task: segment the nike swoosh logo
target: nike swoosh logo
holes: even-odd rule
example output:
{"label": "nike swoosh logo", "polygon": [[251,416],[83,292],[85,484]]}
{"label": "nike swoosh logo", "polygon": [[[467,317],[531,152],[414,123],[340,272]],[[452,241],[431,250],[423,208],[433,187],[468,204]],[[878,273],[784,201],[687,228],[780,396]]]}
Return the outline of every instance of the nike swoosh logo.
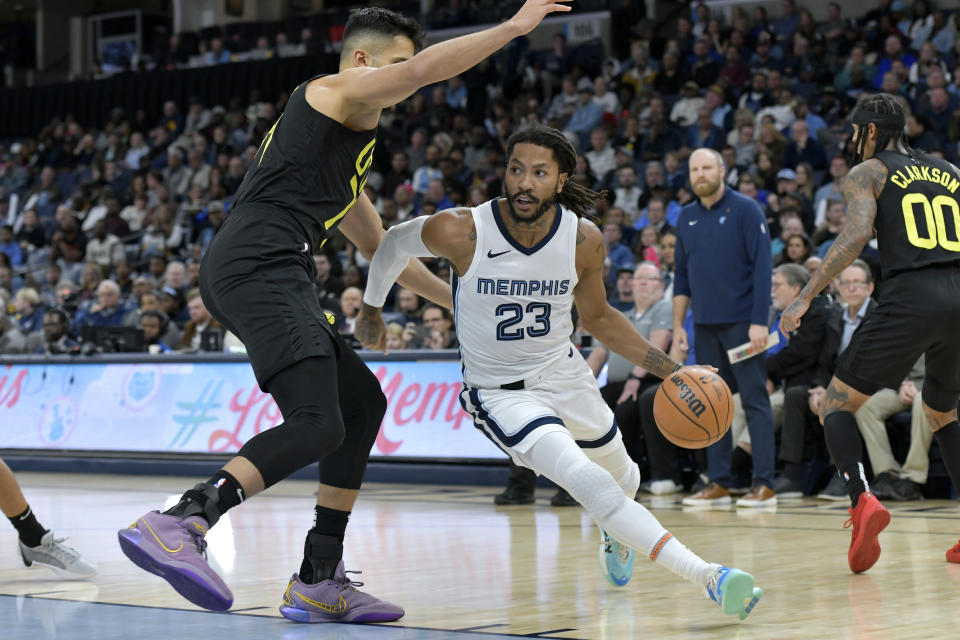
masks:
{"label": "nike swoosh logo", "polygon": [[298,597],[306,603],[329,613],[343,613],[346,609],[346,603],[342,595],[339,596],[339,600],[336,604],[332,605],[316,601],[306,597],[295,590],[291,590],[292,594]]}
{"label": "nike swoosh logo", "polygon": [[696,224],[697,224],[698,221],[689,221],[689,225],[692,226]]}
{"label": "nike swoosh logo", "polygon": [[492,251],[488,250],[487,257],[490,258],[495,258],[510,252],[510,250],[502,251],[503,252],[493,253]]}
{"label": "nike swoosh logo", "polygon": [[24,520],[30,516],[32,512],[31,508],[28,505],[28,510],[21,516],[19,518],[20,522]]}
{"label": "nike swoosh logo", "polygon": [[162,548],[169,553],[177,553],[183,549],[183,542],[181,541],[176,549],[171,549],[167,547],[155,532],[146,521],[141,521],[144,525],[150,532]]}
{"label": "nike swoosh logo", "polygon": [[302,250],[300,251],[305,253],[309,250],[309,246],[307,242],[305,242],[304,241]]}

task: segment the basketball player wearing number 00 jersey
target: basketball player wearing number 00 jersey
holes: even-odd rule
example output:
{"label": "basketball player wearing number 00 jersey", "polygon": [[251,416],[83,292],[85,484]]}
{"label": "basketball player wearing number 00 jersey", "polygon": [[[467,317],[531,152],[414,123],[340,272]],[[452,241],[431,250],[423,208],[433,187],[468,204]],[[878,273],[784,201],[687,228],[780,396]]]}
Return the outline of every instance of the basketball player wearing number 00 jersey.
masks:
{"label": "basketball player wearing number 00 jersey", "polygon": [[[236,196],[229,216],[212,242],[201,266],[200,287],[207,309],[244,342],[260,387],[273,395],[285,422],[250,439],[223,469],[185,493],[178,504],[164,513],[151,511],[117,534],[122,550],[136,565],[167,580],[181,595],[201,607],[223,611],[232,605],[231,591],[205,560],[206,533],[228,509],[310,463],[320,461],[320,480],[314,525],[307,535],[301,567],[289,582],[279,611],[296,622],[383,622],[401,618],[404,609],[360,592],[346,575],[341,558],[344,533],[387,404],[378,382],[361,360],[334,333],[312,287],[316,272],[312,257],[338,228],[365,254],[371,257],[384,234],[379,215],[363,191],[370,170],[380,112],[413,94],[416,90],[464,72],[518,36],[528,33],[549,13],[571,9],[561,0],[528,0],[512,18],[490,29],[443,42],[422,51],[423,31],[418,23],[394,12],[374,7],[352,11],[344,30],[339,73],[309,79],[293,91],[284,112],[265,136]],[[406,265],[401,282],[440,305],[452,306],[449,287],[416,260]]]}
{"label": "basketball player wearing number 00 jersey", "polygon": [[[859,164],[852,169],[844,183],[847,223],[798,299],[782,313],[781,328],[785,334],[796,329],[811,300],[855,259],[876,230],[882,272],[878,307],[858,329],[840,359],[820,410],[826,442],[850,497],[852,534],[847,561],[854,574],[868,570],[881,556],[878,536],[891,517],[870,490],[863,471],[861,445],[854,414],[881,386],[896,389],[921,354],[925,354],[926,369],[922,393],[923,405],[955,487],[960,483],[960,427],[957,422],[957,405],[960,393],[960,236],[960,171],[949,162],[909,147],[904,138],[905,112],[899,98],[882,93],[864,99],[852,115]],[[960,562],[960,544],[947,551],[947,561]]]}
{"label": "basketball player wearing number 00 jersey", "polygon": [[479,430],[518,463],[550,478],[582,505],[601,525],[600,564],[605,577],[616,586],[626,585],[632,575],[634,550],[698,585],[728,614],[746,618],[762,594],[749,573],[705,562],[671,535],[646,508],[633,500],[641,481],[638,467],[628,456],[618,428],[583,357],[571,346],[571,305],[575,303],[584,327],[610,348],[659,377],[666,378],[681,366],[644,339],[625,316],[608,305],[601,275],[606,250],[598,226],[583,217],[598,195],[570,181],[578,154],[562,133],[549,127],[535,126],[520,130],[509,138],[505,196],[471,209],[452,209],[396,226],[389,231],[371,263],[364,307],[355,327],[355,335],[365,346],[383,349],[386,337],[380,310],[396,276],[412,255],[448,257],[455,271],[454,302],[464,381],[460,402]]}

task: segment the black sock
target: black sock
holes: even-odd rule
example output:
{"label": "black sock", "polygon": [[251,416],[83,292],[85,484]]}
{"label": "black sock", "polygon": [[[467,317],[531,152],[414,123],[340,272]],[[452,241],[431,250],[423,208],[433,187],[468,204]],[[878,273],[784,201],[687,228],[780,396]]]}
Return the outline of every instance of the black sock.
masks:
{"label": "black sock", "polygon": [[349,520],[350,512],[329,509],[318,505],[315,509],[314,527],[307,534],[304,549],[304,556],[299,574],[302,581],[308,584],[312,584],[332,578],[341,559],[343,548],[342,544],[345,534],[345,529]]}
{"label": "black sock", "polygon": [[229,473],[221,469],[211,477],[207,482],[201,483],[184,493],[179,503],[163,513],[183,519],[192,516],[200,516],[207,520],[208,524],[212,527],[226,511],[238,505],[246,498],[241,484]]}
{"label": "black sock", "polygon": [[954,421],[933,432],[940,448],[942,458],[955,487],[960,492],[960,423]]}
{"label": "black sock", "polygon": [[29,505],[23,513],[8,518],[18,533],[20,541],[27,547],[36,547],[41,544],[42,536],[48,531],[38,522]]}
{"label": "black sock", "polygon": [[867,490],[867,486],[862,464],[862,449],[859,433],[854,415],[849,412],[841,411],[827,415],[824,421],[824,434],[827,446],[833,460],[838,469],[841,478],[845,480],[846,488],[853,507],[857,506],[860,495]]}

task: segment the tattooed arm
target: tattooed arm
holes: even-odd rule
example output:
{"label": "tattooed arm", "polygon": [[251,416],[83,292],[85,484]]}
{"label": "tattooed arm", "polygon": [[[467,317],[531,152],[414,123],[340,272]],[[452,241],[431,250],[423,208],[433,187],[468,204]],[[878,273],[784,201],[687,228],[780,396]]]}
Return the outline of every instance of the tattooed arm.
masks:
{"label": "tattooed arm", "polygon": [[817,295],[859,256],[873,234],[874,223],[877,213],[877,197],[882,190],[887,176],[887,169],[881,161],[872,158],[853,168],[845,179],[843,189],[846,206],[846,224],[828,251],[821,265],[801,291],[796,300],[785,309],[781,317],[780,327],[784,334],[796,330],[812,299]]}
{"label": "tattooed arm", "polygon": [[617,353],[657,377],[666,378],[681,366],[660,349],[654,346],[639,333],[627,317],[608,304],[602,277],[602,271],[606,250],[601,232],[591,221],[580,219],[577,239],[576,266],[579,279],[574,291],[575,301],[583,326],[608,349]]}

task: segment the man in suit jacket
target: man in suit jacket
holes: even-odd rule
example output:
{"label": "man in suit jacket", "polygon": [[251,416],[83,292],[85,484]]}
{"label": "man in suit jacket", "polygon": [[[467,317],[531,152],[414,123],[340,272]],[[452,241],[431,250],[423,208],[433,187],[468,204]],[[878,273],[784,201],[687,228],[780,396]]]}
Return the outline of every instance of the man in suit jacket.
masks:
{"label": "man in suit jacket", "polygon": [[[872,271],[866,262],[857,258],[848,268],[843,271],[837,281],[841,305],[834,307],[827,320],[826,335],[821,352],[820,365],[814,379],[809,398],[809,408],[813,416],[818,416],[825,394],[825,389],[833,374],[838,356],[848,346],[855,331],[862,323],[865,317],[875,310],[877,303],[871,296],[874,290]],[[822,499],[843,501],[847,499],[845,485],[839,475],[834,473],[828,486],[817,495]]]}
{"label": "man in suit jacket", "polygon": [[178,350],[197,351],[201,350],[201,335],[203,331],[210,329],[218,329],[223,332],[222,326],[210,315],[203,302],[198,288],[189,290],[187,303],[190,319],[185,326]]}
{"label": "man in suit jacket", "polygon": [[[766,360],[769,391],[779,384],[782,397],[782,427],[779,457],[783,464],[783,473],[775,480],[775,493],[785,498],[802,496],[802,476],[805,435],[810,416],[808,405],[809,393],[820,366],[821,351],[826,335],[830,304],[823,296],[817,296],[813,301],[801,327],[791,335],[788,342]],[[786,264],[776,267],[772,280],[772,293],[773,303],[778,312],[777,324],[779,324],[779,313],[792,302],[810,279],[810,273],[800,265]]]}

